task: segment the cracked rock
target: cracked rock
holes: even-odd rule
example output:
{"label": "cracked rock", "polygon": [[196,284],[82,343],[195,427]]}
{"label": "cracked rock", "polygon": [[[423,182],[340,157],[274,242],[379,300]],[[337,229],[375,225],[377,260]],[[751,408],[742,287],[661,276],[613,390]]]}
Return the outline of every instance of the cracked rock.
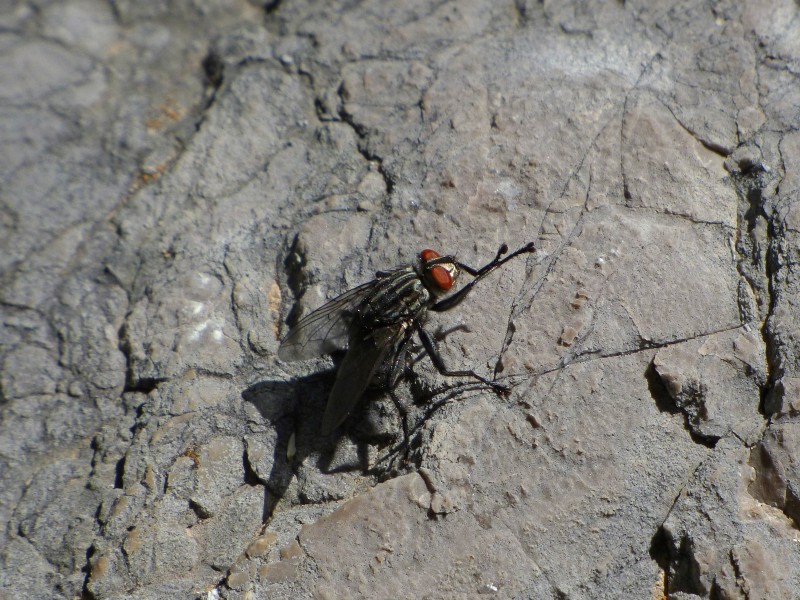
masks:
{"label": "cracked rock", "polygon": [[[0,133],[0,583],[5,596],[41,598],[360,598],[721,599],[794,598],[800,588],[798,437],[800,410],[800,85],[800,9],[795,2],[564,2],[453,0],[437,2],[155,2],[64,0],[1,8]],[[275,356],[282,337],[298,318],[382,270],[411,263],[425,247],[452,254],[467,265],[484,265],[504,242],[516,249],[532,241],[538,250],[483,279],[461,304],[424,322],[449,369],[471,369],[512,388],[509,397],[438,372],[413,340],[396,387],[386,390],[381,373],[342,427],[323,437],[319,429],[341,354],[285,364]]]}

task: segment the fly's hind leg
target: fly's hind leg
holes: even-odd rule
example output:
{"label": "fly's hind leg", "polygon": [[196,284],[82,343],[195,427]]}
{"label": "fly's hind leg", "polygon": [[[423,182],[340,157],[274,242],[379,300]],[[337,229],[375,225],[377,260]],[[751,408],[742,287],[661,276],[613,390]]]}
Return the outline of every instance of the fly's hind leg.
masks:
{"label": "fly's hind leg", "polygon": [[414,328],[418,334],[422,343],[430,358],[439,373],[445,376],[460,377],[470,377],[481,382],[489,387],[499,395],[504,396],[508,396],[511,390],[506,386],[490,380],[478,374],[471,370],[448,370],[431,337],[419,323],[415,321]]}

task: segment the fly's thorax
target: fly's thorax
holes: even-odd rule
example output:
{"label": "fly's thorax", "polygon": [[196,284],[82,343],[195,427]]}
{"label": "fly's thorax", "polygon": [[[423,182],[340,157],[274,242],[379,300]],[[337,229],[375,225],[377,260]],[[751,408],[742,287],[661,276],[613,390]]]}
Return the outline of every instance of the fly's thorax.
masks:
{"label": "fly's thorax", "polygon": [[425,249],[420,254],[420,260],[418,270],[421,278],[425,286],[433,296],[438,296],[447,292],[455,285],[459,272],[455,259],[451,256],[442,256],[436,251],[429,249]]}
{"label": "fly's thorax", "polygon": [[375,329],[388,326],[405,324],[414,319],[421,319],[432,301],[432,296],[415,269],[411,266],[380,274],[378,283],[371,292],[365,298],[358,312],[361,325],[368,329]]}

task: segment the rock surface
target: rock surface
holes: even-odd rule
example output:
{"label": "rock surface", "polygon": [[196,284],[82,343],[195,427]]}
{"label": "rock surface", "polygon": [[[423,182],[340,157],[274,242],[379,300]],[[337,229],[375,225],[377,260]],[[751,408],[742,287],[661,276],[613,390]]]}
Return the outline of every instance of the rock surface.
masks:
{"label": "rock surface", "polygon": [[[0,74],[0,318],[0,595],[12,598],[521,598],[800,598],[800,84],[800,10],[795,2],[484,2],[152,2],[70,0],[6,4],[0,11],[3,46]],[[423,357],[395,390],[412,424],[410,452],[395,452],[403,428],[386,391],[375,390],[337,433],[320,436],[321,415],[333,380],[331,358],[284,364],[275,355],[288,321],[387,268],[410,262],[421,248],[434,247],[478,267],[504,242],[514,249],[530,240],[538,251],[484,280],[458,309],[430,317],[444,360],[514,385],[510,398],[444,379]]]}

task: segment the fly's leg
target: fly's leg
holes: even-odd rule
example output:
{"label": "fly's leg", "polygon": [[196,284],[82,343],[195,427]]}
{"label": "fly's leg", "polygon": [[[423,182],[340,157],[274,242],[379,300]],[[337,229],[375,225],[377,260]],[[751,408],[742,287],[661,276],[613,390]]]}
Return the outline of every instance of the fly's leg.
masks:
{"label": "fly's leg", "polygon": [[[494,268],[500,260],[502,256],[508,252],[508,248],[507,244],[503,243],[498,250],[494,259],[490,263],[479,269],[475,269],[463,263],[457,263],[459,267],[474,277],[478,276],[482,273]],[[517,251],[511,256],[506,258],[503,262],[505,262],[516,255],[518,255],[521,251]]]}
{"label": "fly's leg", "polygon": [[392,360],[392,365],[389,374],[388,383],[387,387],[392,390],[397,384],[406,366],[407,349],[414,332],[414,328],[408,327],[405,331],[401,340],[398,342],[396,351]]}
{"label": "fly's leg", "polygon": [[[459,323],[444,330],[440,325],[436,330],[428,333],[435,343],[438,344],[444,340],[453,333],[457,331],[470,332],[472,331],[467,323]],[[407,360],[412,368],[429,353],[427,351],[424,347],[420,348],[416,348]],[[412,328],[412,335],[414,331]]]}
{"label": "fly's leg", "polygon": [[387,468],[390,470],[394,468],[395,461],[398,457],[402,464],[407,463],[410,449],[410,438],[408,420],[408,411],[398,396],[395,389],[400,378],[406,366],[407,349],[414,332],[413,328],[407,327],[395,351],[387,377],[387,388],[391,399],[400,417],[403,430],[403,439],[389,453],[374,464],[373,468],[388,458]]}
{"label": "fly's leg", "polygon": [[441,356],[438,352],[433,341],[430,336],[417,321],[414,321],[415,328],[425,349],[430,357],[432,362],[439,373],[445,376],[462,377],[470,377],[477,380],[490,387],[499,395],[506,396],[510,395],[510,388],[496,382],[487,379],[470,370],[457,370],[455,371],[447,369]]}
{"label": "fly's leg", "polygon": [[388,387],[390,396],[400,415],[403,429],[403,444],[406,448],[406,453],[410,445],[407,410],[395,393],[395,388],[405,366],[407,347],[410,342],[414,332],[413,328],[407,326],[402,339],[398,344],[389,373]]}
{"label": "fly's leg", "polygon": [[462,270],[473,276],[473,280],[456,293],[433,304],[429,310],[440,312],[449,310],[461,303],[478,281],[496,269],[519,255],[534,252],[536,248],[532,242],[501,259],[508,250],[508,246],[504,244],[500,247],[494,259],[489,263],[479,269],[475,269],[465,264],[457,262],[456,265]]}

